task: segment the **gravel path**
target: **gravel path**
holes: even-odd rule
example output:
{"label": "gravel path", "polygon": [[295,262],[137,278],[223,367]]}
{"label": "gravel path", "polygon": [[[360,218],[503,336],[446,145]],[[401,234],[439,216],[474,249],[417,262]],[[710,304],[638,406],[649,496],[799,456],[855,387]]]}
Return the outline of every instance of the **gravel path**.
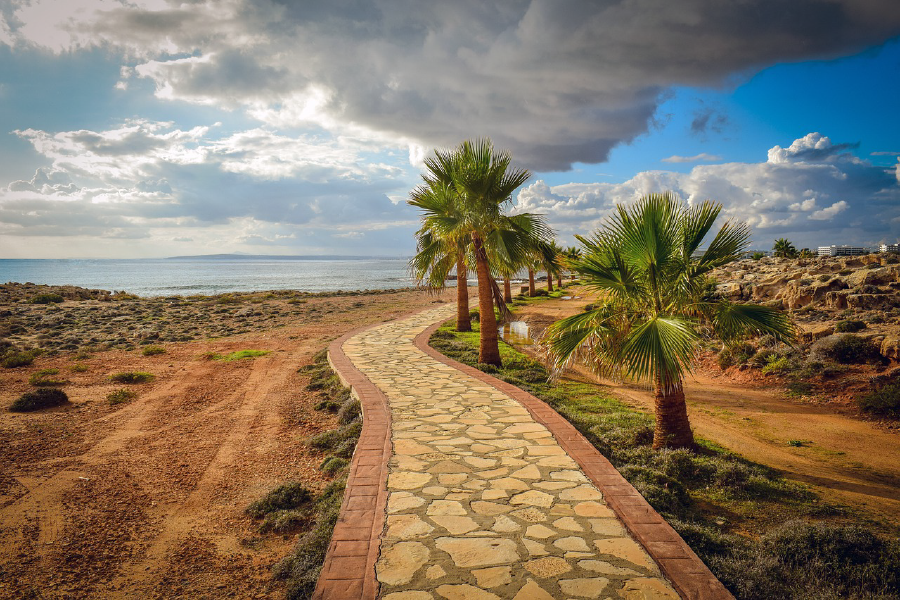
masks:
{"label": "gravel path", "polygon": [[679,598],[645,550],[630,538],[616,515],[605,503],[602,495],[544,426],[536,422],[522,405],[500,391],[430,357],[414,347],[413,339],[433,322],[452,316],[451,304],[364,331],[343,344],[348,359],[387,395],[391,411],[393,454],[389,463],[387,520],[376,571],[385,600],[549,600],[561,598]]}

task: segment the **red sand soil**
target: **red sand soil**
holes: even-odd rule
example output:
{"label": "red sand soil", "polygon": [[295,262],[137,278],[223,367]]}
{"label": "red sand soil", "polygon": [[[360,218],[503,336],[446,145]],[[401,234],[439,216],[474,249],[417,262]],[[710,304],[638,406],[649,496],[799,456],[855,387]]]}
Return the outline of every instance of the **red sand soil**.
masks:
{"label": "red sand soil", "polygon": [[[314,410],[315,394],[304,390],[306,377],[296,372],[332,339],[362,324],[386,321],[439,300],[416,290],[382,295],[309,298],[302,313],[281,327],[243,321],[253,332],[219,339],[164,344],[167,353],[144,358],[139,351],[109,350],[78,361],[89,368],[84,373],[72,373],[73,353],[39,357],[32,367],[0,370],[0,406],[5,407],[27,389],[31,372],[54,367],[72,383],[65,386],[71,405],[25,414],[0,411],[0,598],[279,598],[285,593],[271,578],[271,566],[289,553],[298,535],[258,534],[258,524],[244,514],[244,507],[284,481],[299,481],[316,490],[328,481],[316,468],[323,458],[303,441],[312,434],[334,426],[334,417]],[[105,396],[124,385],[108,382],[108,374],[120,371],[146,371],[157,375],[153,382],[128,387],[138,393],[138,398],[112,407]],[[246,349],[269,350],[270,355],[228,362],[204,359],[205,352],[225,353]],[[315,320],[303,317],[313,305],[319,308]]]}

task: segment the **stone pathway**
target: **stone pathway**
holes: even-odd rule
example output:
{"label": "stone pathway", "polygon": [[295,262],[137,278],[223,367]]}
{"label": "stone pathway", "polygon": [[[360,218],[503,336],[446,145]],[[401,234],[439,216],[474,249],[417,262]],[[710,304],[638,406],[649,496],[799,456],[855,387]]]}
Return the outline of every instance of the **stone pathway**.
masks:
{"label": "stone pathway", "polygon": [[367,330],[343,343],[343,352],[387,397],[391,411],[393,454],[389,462],[387,517],[376,572],[384,600],[539,600],[596,598],[663,599],[679,597],[642,547],[633,541],[597,489],[546,428],[534,420],[521,404],[493,387],[436,360],[414,347],[413,339],[435,321],[453,316],[454,306],[443,306]]}

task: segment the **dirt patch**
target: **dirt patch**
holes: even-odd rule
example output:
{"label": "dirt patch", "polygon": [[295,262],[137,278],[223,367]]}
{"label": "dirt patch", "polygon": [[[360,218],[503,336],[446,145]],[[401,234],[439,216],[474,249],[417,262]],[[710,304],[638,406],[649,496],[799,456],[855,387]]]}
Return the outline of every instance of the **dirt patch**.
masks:
{"label": "dirt patch", "polygon": [[[810,484],[828,500],[848,505],[878,520],[900,525],[900,432],[862,418],[850,407],[845,394],[835,403],[811,403],[790,399],[777,380],[734,370],[725,373],[708,364],[684,384],[690,418],[695,432],[753,461],[781,470],[790,478]],[[539,337],[545,328],[557,319],[579,312],[591,299],[583,297],[576,300],[550,299],[518,308],[515,317],[528,322],[533,336]],[[653,411],[653,396],[649,390],[641,386],[602,381],[604,388],[629,404],[647,412]],[[567,294],[586,296],[579,288],[572,288]],[[582,376],[596,380],[585,371],[578,370]],[[534,352],[533,348],[525,347],[525,351]]]}
{"label": "dirt patch", "polygon": [[[44,353],[31,366],[0,370],[0,544],[0,598],[193,597],[278,598],[285,592],[271,577],[271,567],[290,552],[299,534],[259,535],[258,524],[243,513],[247,505],[284,481],[299,481],[312,490],[322,489],[330,480],[317,469],[324,455],[304,443],[307,437],[335,425],[335,416],[315,410],[316,393],[305,391],[306,375],[296,372],[332,339],[357,326],[389,320],[442,299],[414,291],[354,296],[273,297],[256,304],[245,298],[237,308],[251,309],[237,317],[232,310],[214,317],[208,314],[233,304],[219,304],[215,297],[201,301],[141,299],[120,302],[91,300],[47,305],[0,304],[0,312],[24,311],[42,318],[18,319],[13,341],[17,346],[40,345],[40,329],[29,325],[42,322],[45,310],[65,323],[58,336],[82,340],[75,349]],[[24,414],[6,412],[5,407],[31,387],[27,381],[34,371],[55,367],[70,381],[64,388],[72,401],[68,406]],[[142,316],[158,312],[166,322],[152,342],[165,348],[164,354],[143,357],[135,331]],[[156,375],[152,382],[129,386],[109,382],[110,373],[141,370]],[[269,354],[246,360],[207,360],[207,353],[226,354],[246,349],[267,350]],[[122,387],[137,392],[136,399],[112,405],[106,395]],[[93,330],[127,342],[91,341]],[[80,314],[96,304],[93,324]],[[197,328],[194,341],[168,341],[191,333]],[[199,324],[212,321],[222,324],[206,331]]]}

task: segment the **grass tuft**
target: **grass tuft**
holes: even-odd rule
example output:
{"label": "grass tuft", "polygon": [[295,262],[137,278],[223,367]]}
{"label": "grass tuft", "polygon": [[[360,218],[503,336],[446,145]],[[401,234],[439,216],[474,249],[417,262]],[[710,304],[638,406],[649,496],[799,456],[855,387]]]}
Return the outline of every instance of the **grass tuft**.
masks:
{"label": "grass tuft", "polygon": [[150,345],[142,348],[142,356],[149,356],[160,355],[166,353],[166,349],[164,347],[156,345]]}
{"label": "grass tuft", "polygon": [[34,386],[43,387],[63,386],[69,382],[66,380],[53,377],[59,374],[59,369],[53,368],[38,370],[29,377],[29,383]]}

